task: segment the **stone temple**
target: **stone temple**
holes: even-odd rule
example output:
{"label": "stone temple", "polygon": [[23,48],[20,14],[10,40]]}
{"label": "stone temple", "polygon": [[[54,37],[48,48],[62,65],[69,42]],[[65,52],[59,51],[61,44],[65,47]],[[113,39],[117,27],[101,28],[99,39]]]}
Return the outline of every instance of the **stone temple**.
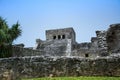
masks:
{"label": "stone temple", "polygon": [[[60,29],[46,30],[46,40],[44,41],[40,39],[36,39],[36,46],[33,48],[24,48],[23,45],[15,45],[14,48],[13,56],[73,56],[90,58],[94,58],[102,56],[107,56],[111,53],[118,53],[120,50],[120,24],[113,24],[107,29],[109,30],[104,30],[96,31],[96,37],[92,37],[91,40],[91,42],[79,43],[76,42],[76,35],[74,29],[72,28],[73,27]],[[16,53],[17,51],[17,55]]]}
{"label": "stone temple", "polygon": [[50,30],[46,30],[46,41],[42,41],[39,39],[36,40],[37,44],[37,47],[34,49],[44,50],[47,55],[58,56],[70,56],[71,55],[72,47],[76,42],[75,39],[75,33],[73,29],[74,28],[65,28],[63,29]]}
{"label": "stone temple", "polygon": [[[37,43],[35,48],[33,49],[44,51],[44,54],[46,54],[46,56],[72,56],[87,57],[96,57],[102,55],[102,54],[99,53],[101,49],[103,52],[103,50],[105,51],[107,50],[106,35],[106,31],[96,31],[97,37],[92,37],[91,42],[85,43],[77,43],[76,40],[76,36],[75,32],[73,28],[64,28],[62,29],[46,30],[46,41],[43,41],[39,39],[36,40],[36,44]],[[103,54],[103,55],[107,55],[108,54]]]}

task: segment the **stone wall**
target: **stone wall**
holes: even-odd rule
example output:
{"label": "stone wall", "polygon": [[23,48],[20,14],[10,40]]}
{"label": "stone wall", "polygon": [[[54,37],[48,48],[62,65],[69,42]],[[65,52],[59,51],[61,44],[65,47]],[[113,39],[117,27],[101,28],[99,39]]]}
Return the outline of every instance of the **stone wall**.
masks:
{"label": "stone wall", "polygon": [[88,49],[76,49],[78,50],[73,50],[71,54],[71,56],[76,56],[84,58],[94,58],[98,56],[100,56],[99,53],[99,51],[96,51]]}
{"label": "stone wall", "polygon": [[93,59],[92,57],[91,59],[89,58],[70,57],[42,57],[38,56],[40,57],[22,57],[12,58],[0,59],[0,75],[3,75],[4,72],[9,71],[13,71],[14,77],[30,78],[33,77],[49,77],[50,75],[57,76],[120,76],[120,56],[107,57],[95,58]]}
{"label": "stone wall", "polygon": [[98,50],[99,50],[98,43],[98,38],[96,37],[92,37],[91,40],[91,45],[90,49],[95,51]]}
{"label": "stone wall", "polygon": [[44,51],[39,50],[35,50],[27,48],[20,47],[14,46],[13,47],[13,57],[17,57],[30,56],[38,56],[38,55],[40,56],[44,55]]}
{"label": "stone wall", "polygon": [[71,49],[69,48],[71,48],[71,44],[69,43],[68,39],[63,40],[59,41],[60,40],[56,41],[57,40],[53,41],[43,41],[40,43],[39,44],[37,49],[26,48],[17,46],[13,46],[13,57],[17,57],[32,56],[67,56],[69,52],[70,53],[71,53]]}
{"label": "stone wall", "polygon": [[115,53],[119,53],[120,51],[120,24],[113,24],[111,25],[110,26],[110,27],[107,32],[107,42],[108,46],[108,50],[111,54],[112,52]]}
{"label": "stone wall", "polygon": [[[51,40],[50,42],[50,40],[39,43],[37,50],[43,50],[45,55],[48,56],[66,56],[68,52],[68,47],[71,47],[71,44],[70,44],[68,39],[65,39],[61,40]],[[70,51],[71,53],[71,48]],[[71,42],[71,39],[70,40]]]}
{"label": "stone wall", "polygon": [[106,44],[107,46],[106,39],[106,31],[96,31],[96,33],[98,40],[98,42],[99,46],[98,44],[99,48],[106,48],[107,47]]}
{"label": "stone wall", "polygon": [[97,45],[98,45],[98,39],[95,37],[96,38],[92,38],[91,42],[79,43],[78,45],[78,43],[74,45],[73,44],[73,49],[71,54],[73,54],[70,56],[77,56],[85,58],[85,57],[94,58],[98,56],[101,56],[99,55],[100,51]]}

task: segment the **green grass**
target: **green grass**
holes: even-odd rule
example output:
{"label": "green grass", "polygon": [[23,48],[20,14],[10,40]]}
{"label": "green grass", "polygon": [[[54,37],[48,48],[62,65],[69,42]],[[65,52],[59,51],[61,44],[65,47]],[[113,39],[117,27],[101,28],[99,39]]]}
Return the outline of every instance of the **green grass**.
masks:
{"label": "green grass", "polygon": [[120,77],[55,77],[49,78],[45,77],[47,78],[39,78],[25,79],[21,79],[24,80],[120,80]]}

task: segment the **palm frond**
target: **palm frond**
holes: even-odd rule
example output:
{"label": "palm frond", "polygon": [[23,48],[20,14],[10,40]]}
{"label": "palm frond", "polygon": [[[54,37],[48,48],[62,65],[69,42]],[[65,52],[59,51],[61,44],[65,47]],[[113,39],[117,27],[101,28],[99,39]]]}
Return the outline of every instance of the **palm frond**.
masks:
{"label": "palm frond", "polygon": [[12,40],[14,40],[18,37],[21,36],[22,31],[19,26],[20,26],[18,22],[16,24],[12,25],[12,26],[9,31],[9,32],[11,36]]}
{"label": "palm frond", "polygon": [[21,25],[17,22],[15,25],[14,23],[10,29],[6,21],[6,20],[1,17],[0,18],[0,57],[10,57],[12,52],[12,46],[13,40],[14,40],[21,35],[22,31],[19,26]]}

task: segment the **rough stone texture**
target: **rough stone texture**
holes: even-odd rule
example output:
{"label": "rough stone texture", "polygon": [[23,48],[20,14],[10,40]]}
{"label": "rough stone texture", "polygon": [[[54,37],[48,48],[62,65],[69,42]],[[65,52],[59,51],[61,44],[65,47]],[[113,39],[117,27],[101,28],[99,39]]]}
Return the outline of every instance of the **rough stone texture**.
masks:
{"label": "rough stone texture", "polygon": [[30,78],[33,77],[49,77],[50,75],[55,76],[120,76],[120,56],[114,56],[110,57],[109,55],[109,57],[93,58],[95,59],[91,58],[92,59],[88,58],[70,57],[22,57],[16,58],[0,59],[0,75],[4,75],[2,74],[6,72],[6,70],[12,70],[14,74],[14,77]]}
{"label": "rough stone texture", "polygon": [[92,37],[91,40],[91,48],[90,49],[95,51],[99,49],[98,44],[98,38],[96,37]]}
{"label": "rough stone texture", "polygon": [[98,41],[98,48],[100,52],[99,55],[101,56],[105,56],[109,55],[108,52],[108,46],[106,38],[107,32],[108,31],[96,31],[96,33]]}
{"label": "rough stone texture", "polygon": [[0,76],[0,79],[3,80],[15,80],[13,79],[17,80],[15,78],[12,70],[8,70],[4,71]]}
{"label": "rough stone texture", "polygon": [[93,56],[93,58],[99,55],[98,54],[98,53],[96,49],[94,49],[96,48],[92,49],[94,45],[95,44],[87,43],[78,43],[80,44],[76,43],[78,44],[73,45],[73,49],[71,55],[72,56],[86,57],[92,58]]}
{"label": "rough stone texture", "polygon": [[106,36],[106,31],[96,31],[96,33],[98,41],[98,47],[101,49],[106,49],[107,51],[107,47]]}
{"label": "rough stone texture", "polygon": [[40,56],[44,55],[44,51],[36,50],[31,49],[27,48],[17,47],[18,46],[13,46],[13,57],[17,57],[30,56],[35,56],[40,55],[38,56],[42,55]]}
{"label": "rough stone texture", "polygon": [[110,27],[107,32],[107,42],[108,46],[108,50],[111,54],[112,52],[115,53],[113,52],[118,53],[120,52],[120,24],[113,24],[111,25],[110,26]]}
{"label": "rough stone texture", "polygon": [[58,41],[54,40],[56,41],[46,41],[42,43],[39,44],[40,48],[39,46],[38,50],[43,50],[44,51],[46,56],[65,56],[66,52],[65,53],[67,45],[67,40],[59,40],[61,41],[57,40]]}

